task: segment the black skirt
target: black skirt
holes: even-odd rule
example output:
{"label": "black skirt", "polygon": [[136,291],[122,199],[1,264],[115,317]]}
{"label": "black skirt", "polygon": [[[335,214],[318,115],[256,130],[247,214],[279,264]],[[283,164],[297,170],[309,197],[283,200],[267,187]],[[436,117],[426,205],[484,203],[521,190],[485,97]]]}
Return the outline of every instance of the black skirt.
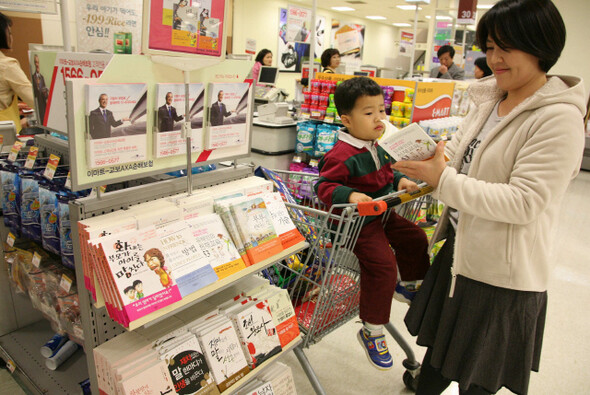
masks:
{"label": "black skirt", "polygon": [[405,322],[410,333],[416,337],[419,345],[432,348],[431,365],[440,371],[443,376],[459,383],[460,389],[467,390],[473,383],[494,394],[503,386],[518,394],[527,394],[531,369],[538,372],[547,305],[547,293],[511,290],[490,285],[461,276],[457,276],[453,298],[449,298],[451,277],[450,270],[453,261],[454,235],[450,235],[437,255],[405,318]]}

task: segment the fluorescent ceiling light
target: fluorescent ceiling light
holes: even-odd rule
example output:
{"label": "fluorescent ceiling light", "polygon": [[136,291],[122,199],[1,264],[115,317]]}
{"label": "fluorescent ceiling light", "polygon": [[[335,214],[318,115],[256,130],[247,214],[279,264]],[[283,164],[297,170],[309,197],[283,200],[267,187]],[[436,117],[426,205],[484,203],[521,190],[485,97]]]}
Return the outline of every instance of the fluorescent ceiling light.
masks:
{"label": "fluorescent ceiling light", "polygon": [[437,17],[436,15],[436,20],[452,20],[453,18],[449,16],[442,16],[438,15]]}
{"label": "fluorescent ceiling light", "polygon": [[385,20],[388,18],[381,16],[366,16],[367,19],[374,20]]}
{"label": "fluorescent ceiling light", "polygon": [[341,7],[332,7],[330,8],[336,11],[355,11],[355,9],[350,7],[343,6]]}
{"label": "fluorescent ceiling light", "polygon": [[477,5],[477,9],[490,9],[494,6],[492,5]]}
{"label": "fluorescent ceiling light", "polygon": [[393,26],[400,27],[411,27],[412,25],[408,23],[392,23]]}
{"label": "fluorescent ceiling light", "polygon": [[[397,5],[396,7],[403,10],[415,10],[416,6],[412,5]],[[418,7],[418,10],[422,10],[422,8],[420,7]]]}

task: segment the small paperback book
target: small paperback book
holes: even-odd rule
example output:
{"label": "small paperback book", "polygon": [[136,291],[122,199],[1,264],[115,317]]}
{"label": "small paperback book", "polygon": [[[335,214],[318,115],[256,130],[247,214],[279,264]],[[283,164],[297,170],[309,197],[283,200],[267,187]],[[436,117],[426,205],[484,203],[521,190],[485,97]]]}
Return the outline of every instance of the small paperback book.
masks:
{"label": "small paperback book", "polygon": [[[164,259],[167,264],[173,276],[176,280],[180,294],[184,297],[204,287],[217,281],[219,277],[210,263],[207,251],[203,250],[194,238],[192,230],[184,221],[178,221],[162,228],[157,231],[160,237],[161,251],[153,248],[153,254],[164,264]],[[151,259],[153,259],[152,254],[149,254]],[[146,250],[146,255],[150,252]]]}
{"label": "small paperback book", "polygon": [[89,168],[95,168],[133,162],[142,161],[147,158],[147,131],[146,120],[147,98],[147,83],[135,83],[131,84],[87,84],[86,106],[87,126],[87,163]]}
{"label": "small paperback book", "polygon": [[386,130],[382,136],[377,142],[386,152],[390,154],[395,161],[409,160],[418,161],[429,159],[435,155],[436,143],[417,123],[413,123],[408,126],[398,130],[387,121],[383,121],[386,126]]}
{"label": "small paperback book", "polygon": [[228,318],[210,326],[198,333],[200,343],[216,383],[221,393],[244,377],[250,371],[241,347],[239,338],[232,324]]}
{"label": "small paperback book", "polygon": [[208,88],[208,98],[209,108],[208,125],[206,135],[206,149],[214,149],[235,146],[246,144],[251,117],[250,98],[250,87],[249,83],[235,82],[233,83],[209,83]]}
{"label": "small paperback book", "polygon": [[[156,119],[155,120],[156,130],[154,134],[154,155],[158,158],[184,154],[186,153],[186,140],[182,136],[181,129],[186,117],[185,84],[159,83],[157,86],[157,104],[155,112]],[[200,83],[191,83],[189,86],[189,114],[191,126],[191,142],[192,152],[197,152],[203,150],[203,120],[204,98],[204,86]]]}
{"label": "small paperback book", "polygon": [[266,300],[260,300],[246,304],[244,308],[229,312],[231,318],[238,333],[244,352],[250,356],[250,366],[253,370],[265,361],[281,352],[282,350],[276,328],[274,324],[270,309]]}
{"label": "small paperback book", "polygon": [[219,391],[214,381],[205,357],[198,341],[194,334],[190,334],[188,339],[161,354],[160,358],[166,362],[177,394],[184,395],[192,394],[207,395],[219,394]]}
{"label": "small paperback book", "polygon": [[155,227],[140,231],[131,231],[121,234],[106,236],[99,241],[114,279],[119,298],[122,302],[124,311],[130,322],[135,320],[181,299],[181,294],[162,253],[160,239],[156,232]]}
{"label": "small paperback book", "polygon": [[221,219],[218,214],[209,214],[186,221],[191,227],[192,236],[197,245],[203,252],[203,253],[219,278],[222,279],[247,267],[240,256]]}
{"label": "small paperback book", "polygon": [[167,367],[163,361],[158,361],[148,368],[143,370],[134,376],[126,379],[121,384],[124,395],[149,394],[174,394],[174,386]]}
{"label": "small paperback book", "polygon": [[305,241],[305,239],[293,223],[279,192],[274,192],[269,194],[265,194],[261,197],[263,198],[272,221],[274,228],[280,239],[284,250],[285,249],[289,248],[301,242]]}
{"label": "small paperback book", "polygon": [[244,242],[244,246],[251,264],[255,264],[260,262],[282,252],[283,248],[280,240],[274,228],[270,214],[267,209],[264,200],[260,197],[254,197],[250,198],[245,198],[242,202],[231,203],[230,210],[235,221],[238,231]]}

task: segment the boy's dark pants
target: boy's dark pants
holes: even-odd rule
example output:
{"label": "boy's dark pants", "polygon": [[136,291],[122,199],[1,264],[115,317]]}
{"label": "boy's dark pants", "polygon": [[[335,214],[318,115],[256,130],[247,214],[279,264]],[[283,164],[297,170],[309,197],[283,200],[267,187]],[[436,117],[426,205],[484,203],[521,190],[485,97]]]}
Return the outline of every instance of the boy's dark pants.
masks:
{"label": "boy's dark pants", "polygon": [[361,231],[353,251],[359,260],[361,270],[360,315],[361,320],[374,324],[385,324],[389,322],[392,300],[397,280],[397,265],[399,265],[400,276],[403,281],[410,281],[423,279],[430,265],[428,251],[428,240],[424,231],[411,222],[393,212],[384,225],[380,217],[365,225]]}

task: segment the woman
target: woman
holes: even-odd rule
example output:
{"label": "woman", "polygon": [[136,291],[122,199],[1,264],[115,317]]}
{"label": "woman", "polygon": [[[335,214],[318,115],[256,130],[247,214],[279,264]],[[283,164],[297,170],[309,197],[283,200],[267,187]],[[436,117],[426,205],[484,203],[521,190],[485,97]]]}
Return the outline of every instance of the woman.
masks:
{"label": "woman", "polygon": [[[6,56],[0,51],[0,121],[4,121],[9,120],[14,122],[18,133],[21,131],[21,124],[19,115],[18,96],[30,107],[34,107],[34,101],[32,85],[21,68],[17,60]],[[0,12],[0,49],[12,49],[13,37],[11,32],[12,20]]]}
{"label": "woman", "polygon": [[329,48],[324,51],[321,56],[321,64],[323,68],[323,73],[335,73],[337,68],[340,64],[341,59],[340,54],[338,50],[333,48]]}
{"label": "woman", "polygon": [[255,59],[255,63],[250,72],[247,78],[252,78],[255,82],[258,81],[261,66],[272,66],[273,56],[272,52],[267,49],[262,49],[257,55]]}
{"label": "woman", "polygon": [[[559,208],[569,182],[579,171],[584,143],[583,116],[585,109],[584,89],[580,79],[575,77],[547,76],[547,72],[557,61],[565,44],[566,30],[561,16],[551,0],[502,0],[484,14],[477,27],[477,40],[495,77],[471,84],[469,91],[476,108],[470,112],[457,134],[447,146],[439,144],[433,160],[421,162],[398,162],[392,166],[410,177],[424,180],[435,188],[433,196],[447,204],[432,241],[447,238],[404,319],[411,334],[418,336],[417,343],[427,347],[416,394],[440,394],[452,381],[458,381],[461,394],[494,393],[504,386],[516,393],[527,394],[531,370],[538,371],[547,303],[547,285],[552,263],[550,259],[551,231],[558,219]],[[444,152],[450,159],[447,167],[444,160]]]}
{"label": "woman", "polygon": [[474,64],[475,68],[474,73],[474,75],[476,79],[480,79],[489,76],[493,74],[491,70],[487,64],[487,60],[486,57],[480,57],[476,59],[475,58]]}

